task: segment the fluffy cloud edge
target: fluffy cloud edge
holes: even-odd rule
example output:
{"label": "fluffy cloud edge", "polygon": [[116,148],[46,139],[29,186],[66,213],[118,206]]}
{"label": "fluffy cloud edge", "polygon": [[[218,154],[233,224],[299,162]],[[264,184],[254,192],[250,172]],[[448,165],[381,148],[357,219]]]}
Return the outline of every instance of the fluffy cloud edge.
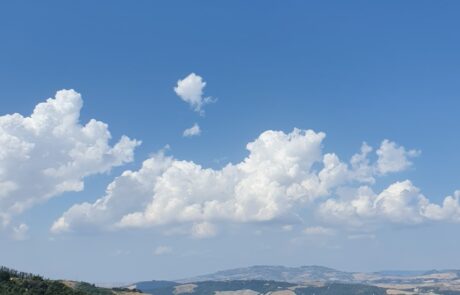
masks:
{"label": "fluffy cloud edge", "polygon": [[[411,159],[421,152],[406,149],[388,140],[384,140],[376,151],[377,160],[373,162],[368,158],[373,149],[364,142],[359,153],[355,154],[348,163],[341,161],[336,154],[322,152],[325,133],[296,129],[289,133],[267,130],[246,146],[250,154],[240,163],[227,165],[221,169],[204,168],[191,161],[178,160],[160,153],[146,160],[138,171],[126,171],[109,185],[105,196],[92,203],[75,204],[53,223],[51,230],[55,234],[87,227],[105,230],[117,230],[123,228],[170,227],[185,226],[190,228],[184,232],[197,239],[216,235],[220,226],[227,223],[254,223],[280,221],[288,215],[298,214],[297,210],[304,209],[324,224],[337,224],[354,229],[367,223],[376,224],[394,223],[411,224],[439,221],[460,221],[460,210],[455,209],[459,201],[458,192],[452,197],[446,198],[443,205],[432,204],[410,181],[394,183],[379,194],[373,192],[371,188],[378,178],[388,174],[402,171],[412,166]],[[351,197],[341,192],[346,190],[355,192]],[[136,196],[129,200],[125,195]]]}
{"label": "fluffy cloud edge", "polygon": [[175,93],[185,102],[189,104],[194,111],[204,115],[203,107],[207,104],[211,103],[216,100],[211,97],[207,97],[203,94],[206,83],[201,76],[194,73],[192,73],[183,79],[177,81],[177,84],[174,88]]}
{"label": "fluffy cloud edge", "polygon": [[107,124],[93,119],[89,120],[85,125],[80,125],[80,112],[84,102],[81,96],[74,89],[57,91],[55,97],[37,104],[30,116],[24,116],[17,113],[0,116],[0,227],[5,228],[13,225],[13,235],[17,237],[24,237],[28,229],[27,225],[21,224],[16,226],[12,223],[15,217],[36,204],[45,202],[49,199],[67,192],[84,190],[84,179],[88,176],[107,172],[114,167],[133,161],[134,155],[134,149],[142,143],[124,136],[112,146],[110,145],[111,137]]}
{"label": "fluffy cloud edge", "polygon": [[200,127],[196,122],[192,127],[188,128],[183,131],[183,137],[190,137],[199,136],[201,133],[201,129]]}

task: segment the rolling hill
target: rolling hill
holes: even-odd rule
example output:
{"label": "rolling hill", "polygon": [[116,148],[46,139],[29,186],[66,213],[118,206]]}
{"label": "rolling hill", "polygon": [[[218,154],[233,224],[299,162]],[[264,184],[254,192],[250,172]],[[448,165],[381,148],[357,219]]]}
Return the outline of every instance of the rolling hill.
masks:
{"label": "rolling hill", "polygon": [[[408,271],[387,271],[364,273],[366,272],[347,272],[321,266],[307,266],[293,267],[262,265],[219,271],[214,273],[168,282],[166,287],[164,281],[160,284],[156,281],[139,283],[132,285],[143,291],[154,295],[175,294],[194,294],[241,295],[274,294],[282,295],[299,294],[378,294],[383,290],[385,294],[437,294],[460,295],[460,271],[454,270]],[[268,289],[262,286],[269,286]]]}

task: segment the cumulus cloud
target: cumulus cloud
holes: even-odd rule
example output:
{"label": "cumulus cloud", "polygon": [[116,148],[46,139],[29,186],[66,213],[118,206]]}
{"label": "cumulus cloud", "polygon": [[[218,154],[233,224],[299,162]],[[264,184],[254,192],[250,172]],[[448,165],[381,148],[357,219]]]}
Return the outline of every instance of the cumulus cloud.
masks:
{"label": "cumulus cloud", "polygon": [[397,182],[384,189],[380,194],[376,194],[370,187],[366,186],[360,187],[351,193],[351,197],[344,196],[340,199],[329,199],[320,205],[318,212],[326,221],[336,221],[343,224],[345,223],[354,226],[360,227],[373,221],[383,220],[397,223],[416,224],[423,221],[422,211],[429,202],[409,180],[401,182]]}
{"label": "cumulus cloud", "polygon": [[460,222],[460,191],[456,191],[453,196],[447,196],[443,201],[442,205],[434,204],[431,203],[427,205],[424,211],[424,216],[430,219],[438,221],[451,221]]}
{"label": "cumulus cloud", "polygon": [[201,130],[199,125],[196,122],[193,126],[185,130],[184,129],[183,135],[184,137],[188,137],[197,136],[201,134]]}
{"label": "cumulus cloud", "polygon": [[[0,226],[9,226],[12,217],[35,205],[65,192],[82,190],[84,185],[83,181],[86,176],[109,171],[112,167],[121,165],[133,160],[133,150],[140,143],[125,136],[112,146],[109,143],[111,137],[107,124],[93,119],[82,126],[79,122],[80,110],[83,104],[81,96],[73,90],[62,90],[57,92],[55,98],[50,98],[44,102],[37,105],[31,115],[26,118],[18,113],[0,116]],[[26,230],[26,226],[21,225],[14,230],[20,235]]]}
{"label": "cumulus cloud", "polygon": [[[406,224],[418,224],[427,220],[453,220],[459,216],[458,194],[447,199],[442,206],[430,203],[410,181],[396,182],[377,195],[371,188],[378,177],[383,177],[380,161],[390,146],[401,151],[407,150],[389,141],[383,141],[376,153],[377,161],[371,161],[370,155],[373,150],[369,145],[363,144],[360,151],[347,162],[343,161],[334,153],[322,153],[325,133],[295,129],[290,133],[268,130],[247,145],[248,155],[242,162],[227,165],[221,169],[205,168],[191,161],[178,160],[161,152],[146,160],[138,171],[126,171],[108,186],[106,195],[94,202],[74,205],[53,224],[52,231],[57,233],[88,228],[94,229],[113,230],[124,228],[154,227],[159,229],[188,227],[187,234],[196,237],[205,237],[217,234],[219,226],[226,223],[258,223],[262,222],[298,220],[299,215],[308,214],[325,223],[337,223],[357,228],[369,221],[381,221]],[[406,165],[385,170],[385,174],[410,167]],[[404,152],[399,160],[408,162],[406,157],[414,156],[413,152]],[[313,227],[306,231],[319,233],[323,227]],[[385,165],[391,162],[386,158]]]}
{"label": "cumulus cloud", "polygon": [[333,166],[323,169],[321,176],[316,175],[311,171],[314,163],[321,160],[321,143],[325,134],[311,131],[296,130],[289,134],[275,131],[266,131],[257,139],[247,145],[249,156],[239,164],[229,164],[220,170],[206,169],[193,162],[177,160],[159,153],[146,160],[139,171],[126,171],[108,186],[107,195],[93,203],[78,204],[69,209],[53,226],[52,231],[57,232],[64,231],[89,225],[107,228],[158,226],[166,224],[185,223],[197,224],[222,220],[240,222],[263,221],[270,220],[289,210],[294,201],[305,202],[325,192],[328,185],[324,183],[325,179],[332,179]]}
{"label": "cumulus cloud", "polygon": [[407,150],[403,147],[398,145],[394,142],[388,140],[384,140],[379,148],[376,153],[378,154],[377,167],[378,171],[383,174],[402,171],[406,169],[412,165],[410,159],[419,155],[421,151],[415,150]]}
{"label": "cumulus cloud", "polygon": [[206,85],[202,78],[194,73],[192,73],[182,80],[178,80],[177,85],[174,89],[176,93],[182,100],[190,105],[193,110],[203,115],[203,106],[213,101],[212,97],[206,97],[203,95],[203,91]]}
{"label": "cumulus cloud", "polygon": [[377,194],[369,186],[361,186],[348,196],[343,196],[337,199],[331,198],[319,205],[318,213],[322,219],[330,223],[334,223],[359,228],[365,226],[369,228],[378,227],[388,223],[409,225],[437,221],[460,222],[460,191],[455,192],[454,197],[450,196],[446,197],[441,205],[431,203],[411,181],[407,180],[391,184],[381,192]]}

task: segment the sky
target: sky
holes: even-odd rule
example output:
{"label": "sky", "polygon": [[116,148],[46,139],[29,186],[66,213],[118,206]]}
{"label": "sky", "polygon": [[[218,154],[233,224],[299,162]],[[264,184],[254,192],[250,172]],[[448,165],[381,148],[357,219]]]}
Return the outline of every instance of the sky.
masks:
{"label": "sky", "polygon": [[178,279],[229,268],[259,264],[296,266],[316,264],[349,271],[404,270],[460,268],[457,246],[460,242],[460,142],[458,132],[460,57],[458,1],[205,1],[3,1],[0,6],[0,264],[52,278],[64,278],[94,282],[126,282],[155,279]]}

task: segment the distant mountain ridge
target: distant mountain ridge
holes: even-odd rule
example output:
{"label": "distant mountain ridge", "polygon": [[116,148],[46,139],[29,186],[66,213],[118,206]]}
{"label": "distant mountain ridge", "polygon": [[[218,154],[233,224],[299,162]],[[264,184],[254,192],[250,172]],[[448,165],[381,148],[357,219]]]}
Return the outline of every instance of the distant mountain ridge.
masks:
{"label": "distant mountain ridge", "polygon": [[436,270],[408,271],[390,270],[374,272],[351,272],[343,271],[327,267],[315,265],[294,267],[281,266],[277,265],[257,265],[220,271],[214,273],[188,278],[176,280],[176,282],[181,283],[208,281],[247,280],[268,280],[295,283],[313,282],[317,281],[322,282],[364,283],[367,284],[390,283],[405,283],[425,281],[436,282],[458,280],[460,285],[460,270]]}
{"label": "distant mountain ridge", "polygon": [[317,265],[293,267],[266,265],[253,266],[231,269],[171,282],[160,281],[140,282],[129,287],[139,289],[148,294],[159,295],[181,294],[188,295],[317,295],[375,295],[394,294],[417,295],[460,295],[460,270],[399,271],[389,270],[377,272],[347,272]]}
{"label": "distant mountain ridge", "polygon": [[[220,271],[214,273],[176,280],[172,282],[149,281],[131,285],[132,288],[137,288],[148,293],[156,295],[189,293],[194,294],[220,294],[233,295],[249,294],[253,295],[260,294],[275,294],[274,290],[284,290],[282,294],[350,294],[346,292],[328,293],[332,290],[347,289],[353,294],[379,294],[383,289],[392,294],[404,294],[408,295],[431,294],[460,295],[460,270],[443,270],[411,271],[389,270],[374,272],[352,272],[342,271],[327,267],[314,265],[307,266],[291,267],[275,265],[257,265]],[[274,289],[267,293],[262,292],[264,283],[271,285]],[[282,285],[290,283],[289,287]],[[235,293],[229,293],[232,289]],[[368,289],[374,287],[378,289]]]}
{"label": "distant mountain ridge", "polygon": [[354,281],[353,277],[353,273],[341,271],[326,267],[314,265],[310,266],[291,267],[267,265],[258,265],[253,266],[220,271],[210,274],[177,280],[176,282],[184,283],[188,282],[211,281],[240,280],[267,280],[288,282],[295,283],[309,281],[340,281],[345,282]]}

